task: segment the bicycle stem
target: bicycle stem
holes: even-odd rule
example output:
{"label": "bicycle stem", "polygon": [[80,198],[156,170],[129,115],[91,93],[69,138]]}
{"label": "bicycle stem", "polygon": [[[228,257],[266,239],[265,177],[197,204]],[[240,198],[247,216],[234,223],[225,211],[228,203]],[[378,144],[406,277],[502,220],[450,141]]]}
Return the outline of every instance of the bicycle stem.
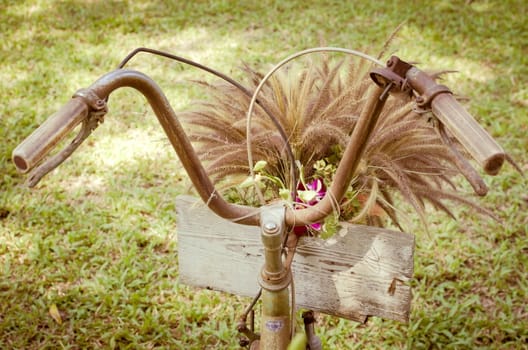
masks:
{"label": "bicycle stem", "polygon": [[287,231],[285,225],[285,207],[279,203],[263,207],[261,213],[261,238],[264,250],[264,262],[259,279],[259,283],[262,288],[262,293],[261,297],[262,303],[261,333],[260,340],[254,342],[251,346],[251,350],[285,350],[290,341],[291,331],[290,325],[291,321],[290,316],[289,288],[292,278],[291,271],[285,267],[282,259],[283,245],[285,235]]}

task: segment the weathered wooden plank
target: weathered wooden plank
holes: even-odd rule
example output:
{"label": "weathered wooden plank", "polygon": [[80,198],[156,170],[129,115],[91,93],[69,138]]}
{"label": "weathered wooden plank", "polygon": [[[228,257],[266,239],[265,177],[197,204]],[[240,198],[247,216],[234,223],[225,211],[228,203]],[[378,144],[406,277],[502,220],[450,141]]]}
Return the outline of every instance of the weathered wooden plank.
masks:
{"label": "weathered wooden plank", "polygon": [[[365,321],[367,316],[375,316],[407,322],[411,303],[411,291],[407,283],[413,273],[414,238],[412,234],[366,226],[341,223],[342,228],[335,236],[326,241],[318,238],[302,238],[299,242],[292,269],[294,276],[297,306],[361,322]],[[263,254],[259,228],[235,224],[219,217],[208,209],[202,202],[193,197],[181,196],[177,198],[178,222],[178,246],[180,281],[185,284],[222,291],[244,296],[254,296],[259,289],[257,278],[263,263]]]}

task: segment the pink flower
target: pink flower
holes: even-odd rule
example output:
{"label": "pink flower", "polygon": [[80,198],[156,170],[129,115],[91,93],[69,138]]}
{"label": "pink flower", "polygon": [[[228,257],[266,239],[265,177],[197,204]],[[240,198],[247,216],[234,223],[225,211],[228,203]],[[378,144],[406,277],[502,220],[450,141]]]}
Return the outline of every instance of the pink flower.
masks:
{"label": "pink flower", "polygon": [[[295,209],[301,209],[309,206],[313,206],[317,204],[325,196],[326,192],[326,187],[321,179],[315,179],[310,182],[304,184],[300,182],[297,187],[297,195],[295,199]],[[300,235],[307,234],[310,228],[316,231],[320,231],[322,228],[322,223],[319,222],[304,226],[295,226],[294,229],[295,234]]]}

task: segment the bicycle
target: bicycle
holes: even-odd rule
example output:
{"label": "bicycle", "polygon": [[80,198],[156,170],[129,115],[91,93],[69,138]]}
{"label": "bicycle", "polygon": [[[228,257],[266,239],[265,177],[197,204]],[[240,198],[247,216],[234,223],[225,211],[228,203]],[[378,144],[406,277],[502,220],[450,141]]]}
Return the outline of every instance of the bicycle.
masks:
{"label": "bicycle", "polygon": [[[248,113],[250,119],[254,105],[259,103],[257,96],[260,89],[274,72],[288,62],[305,54],[322,51],[335,51],[353,54],[372,61],[379,66],[370,72],[373,83],[368,93],[366,106],[362,111],[335,174],[334,181],[323,198],[315,206],[297,210],[283,204],[268,205],[256,208],[230,203],[223,199],[208,176],[194,149],[163,92],[153,80],[141,72],[123,69],[124,64],[137,53],[143,51],[164,55],[206,70],[223,78],[239,88],[245,89],[228,77],[194,62],[154,50],[140,48],[131,53],[122,63],[118,69],[104,75],[87,88],[77,91],[69,102],[49,118],[13,151],[13,163],[22,174],[33,170],[28,180],[29,186],[33,186],[44,176],[70,156],[101,122],[108,110],[107,105],[108,98],[113,91],[122,87],[130,87],[136,89],[146,97],[199,195],[209,208],[221,217],[240,224],[260,227],[264,256],[263,269],[258,277],[261,291],[247,310],[238,326],[238,330],[248,338],[241,345],[248,346],[252,349],[287,349],[293,336],[292,325],[294,304],[290,299],[292,276],[290,268],[298,238],[289,228],[298,225],[308,225],[321,220],[332,212],[335,204],[343,197],[352,180],[352,176],[359,163],[367,141],[375,127],[379,116],[390,93],[396,91],[414,96],[418,108],[432,111],[443,139],[449,146],[450,142],[445,129],[459,141],[488,174],[495,176],[509,156],[457,101],[447,87],[439,84],[427,74],[416,67],[394,56],[384,65],[376,59],[356,51],[338,48],[316,48],[303,51],[290,56],[274,67],[262,80],[254,92],[246,92],[252,97]],[[487,190],[471,166],[460,157],[459,169],[470,183],[477,194],[484,195]],[[263,298],[260,335],[246,325],[246,318],[258,297]],[[40,164],[58,143],[79,124],[83,124],[80,132],[68,146],[44,163]],[[322,348],[313,330],[314,316],[308,312],[304,315],[307,340],[307,348],[313,350]],[[288,153],[290,161],[294,162],[290,149]],[[296,175],[292,174],[292,182],[296,183]]]}

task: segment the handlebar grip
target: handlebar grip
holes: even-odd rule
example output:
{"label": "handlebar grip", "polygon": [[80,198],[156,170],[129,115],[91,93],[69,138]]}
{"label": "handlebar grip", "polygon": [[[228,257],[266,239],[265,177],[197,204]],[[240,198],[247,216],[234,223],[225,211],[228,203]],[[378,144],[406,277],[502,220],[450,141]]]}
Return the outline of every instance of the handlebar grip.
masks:
{"label": "handlebar grip", "polygon": [[74,97],[59,110],[51,116],[20,144],[15,148],[12,154],[13,161],[18,171],[22,173],[26,173],[34,167],[72,130],[88,116],[89,109],[85,101],[79,97]]}
{"label": "handlebar grip", "polygon": [[481,165],[485,172],[491,175],[496,175],[504,162],[506,155],[502,148],[478,123],[460,104],[450,93],[442,93],[433,98],[431,105],[432,112],[466,149],[477,162]]}
{"label": "handlebar grip", "polygon": [[424,106],[430,104],[432,112],[438,119],[450,132],[466,149],[470,154],[489,175],[496,175],[504,162],[506,155],[502,148],[478,123],[453,96],[448,88],[438,83],[426,73],[413,66],[406,72],[406,78],[411,87],[420,94],[421,102]]}

